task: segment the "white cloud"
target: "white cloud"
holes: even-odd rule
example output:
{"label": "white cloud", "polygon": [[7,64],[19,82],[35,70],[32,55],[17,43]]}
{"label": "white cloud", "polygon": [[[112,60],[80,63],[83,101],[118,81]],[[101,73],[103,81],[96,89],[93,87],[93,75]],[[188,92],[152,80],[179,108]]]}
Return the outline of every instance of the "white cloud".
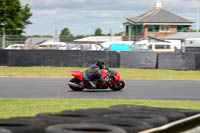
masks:
{"label": "white cloud", "polygon": [[87,2],[85,1],[87,0],[44,0],[44,5],[47,6],[59,6],[73,3],[79,3],[77,4],[83,3]]}
{"label": "white cloud", "polygon": [[[119,31],[120,24],[124,22],[127,17],[134,17],[140,14],[153,8],[155,0],[95,0],[38,0],[20,0],[23,5],[27,3],[29,4],[33,13],[31,20],[34,24],[30,25],[27,30],[27,34],[50,34],[49,31],[53,31],[50,33],[53,33],[55,29],[61,29],[68,26],[72,33],[77,34],[81,33],[89,34],[93,32],[97,26],[108,32],[110,28],[113,28],[113,31]],[[200,8],[200,0],[161,0],[162,2],[163,8],[183,16],[194,21],[196,21],[195,15],[198,8]]]}

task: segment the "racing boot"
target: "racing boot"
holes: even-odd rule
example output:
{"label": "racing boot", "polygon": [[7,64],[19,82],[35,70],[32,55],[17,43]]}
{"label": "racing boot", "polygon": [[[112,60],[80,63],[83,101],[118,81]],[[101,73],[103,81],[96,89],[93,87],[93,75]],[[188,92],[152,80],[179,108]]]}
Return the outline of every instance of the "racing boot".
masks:
{"label": "racing boot", "polygon": [[96,89],[96,86],[92,81],[88,81],[89,89]]}

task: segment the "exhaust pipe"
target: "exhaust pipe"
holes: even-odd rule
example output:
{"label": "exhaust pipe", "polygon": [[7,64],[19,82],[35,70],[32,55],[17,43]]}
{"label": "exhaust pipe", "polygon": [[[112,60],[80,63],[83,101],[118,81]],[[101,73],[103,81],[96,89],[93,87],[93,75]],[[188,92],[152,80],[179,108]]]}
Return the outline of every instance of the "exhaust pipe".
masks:
{"label": "exhaust pipe", "polygon": [[80,86],[74,83],[70,82],[66,83],[70,86],[80,88]]}

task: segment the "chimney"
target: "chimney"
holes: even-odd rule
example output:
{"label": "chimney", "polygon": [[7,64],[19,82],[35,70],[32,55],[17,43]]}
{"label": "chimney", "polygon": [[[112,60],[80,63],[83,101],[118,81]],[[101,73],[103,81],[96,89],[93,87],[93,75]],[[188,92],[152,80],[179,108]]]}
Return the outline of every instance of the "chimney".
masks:
{"label": "chimney", "polygon": [[155,5],[156,8],[161,8],[162,6],[162,4],[160,0],[156,0]]}

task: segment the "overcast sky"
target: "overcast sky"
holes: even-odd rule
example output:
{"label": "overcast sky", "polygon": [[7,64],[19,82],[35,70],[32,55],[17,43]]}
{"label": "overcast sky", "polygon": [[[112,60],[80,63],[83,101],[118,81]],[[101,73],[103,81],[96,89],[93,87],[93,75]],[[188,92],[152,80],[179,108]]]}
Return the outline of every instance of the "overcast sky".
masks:
{"label": "overcast sky", "polygon": [[[102,29],[103,33],[110,33],[112,30],[112,34],[122,31],[124,31],[124,27],[120,26],[123,22],[125,22],[127,17],[135,17],[155,7],[155,0],[20,0],[22,5],[29,4],[31,11],[33,15],[30,20],[34,23],[27,27],[25,31],[26,31],[25,35],[55,35],[57,29],[57,33],[60,34],[61,29],[66,27],[70,29],[71,33],[75,35],[80,35],[82,34],[87,35],[94,34],[95,29],[100,28]],[[162,4],[162,7],[172,12],[182,16],[191,20],[195,22],[197,21],[197,12],[200,8],[200,0],[161,0]],[[195,23],[193,27],[195,29]]]}

